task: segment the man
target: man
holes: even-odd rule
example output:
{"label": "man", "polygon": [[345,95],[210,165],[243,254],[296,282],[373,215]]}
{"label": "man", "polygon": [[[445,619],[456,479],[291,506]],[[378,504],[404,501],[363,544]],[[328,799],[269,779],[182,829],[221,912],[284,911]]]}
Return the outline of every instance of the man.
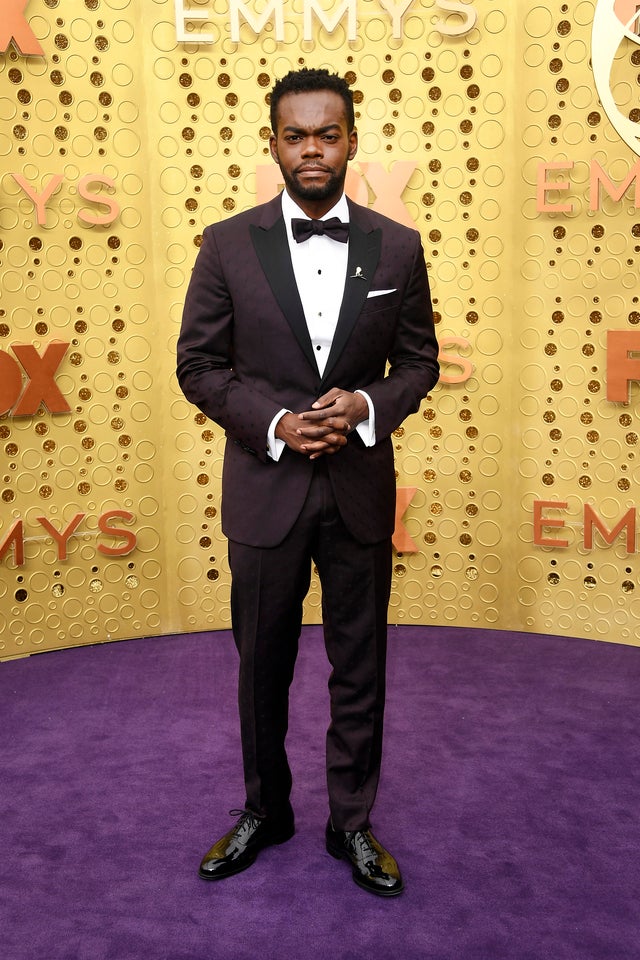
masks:
{"label": "man", "polygon": [[347,166],[357,149],[352,96],[345,81],[325,70],[302,69],[277,81],[271,95],[271,154],[281,171],[286,190],[272,201],[205,229],[186,300],[178,351],[178,378],[186,397],[225,429],[227,437],[222,480],[222,527],[229,541],[233,635],[240,655],[239,704],[246,793],[245,808],[236,825],[213,846],[199,866],[202,878],[221,879],[249,867],[264,847],[285,842],[294,834],[290,771],[285,750],[289,693],[313,559],[320,576],[325,643],[332,670],[330,681],[331,724],[327,734],[327,778],[330,813],[325,835],[328,853],[350,862],[355,883],[376,894],[390,896],[402,892],[403,882],[396,862],[371,833],[370,814],[379,778],[384,703],[387,611],[391,577],[391,542],[395,513],[395,480],[391,434],[438,380],[437,351],[426,270],[418,233],[348,201],[343,193]]}

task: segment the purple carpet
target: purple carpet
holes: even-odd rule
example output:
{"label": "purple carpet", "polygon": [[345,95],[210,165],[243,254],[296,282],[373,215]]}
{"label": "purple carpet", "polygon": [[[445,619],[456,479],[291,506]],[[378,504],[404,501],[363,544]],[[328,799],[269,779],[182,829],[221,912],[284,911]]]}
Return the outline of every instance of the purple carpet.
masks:
{"label": "purple carpet", "polygon": [[265,850],[250,871],[216,884],[197,878],[198,861],[213,841],[233,823],[227,811],[243,802],[235,691],[236,653],[228,632],[115,643],[41,655],[0,665],[0,735],[3,739],[0,796],[0,956],[5,960],[410,960],[637,960],[640,956],[640,649],[614,644],[477,630],[416,627],[391,629],[385,758],[373,829],[397,857],[405,875],[406,893],[387,902],[354,886],[348,866],[329,857],[322,846],[327,809],[324,781],[327,668],[318,627],[304,631],[292,697],[290,745],[298,833],[286,846]]}

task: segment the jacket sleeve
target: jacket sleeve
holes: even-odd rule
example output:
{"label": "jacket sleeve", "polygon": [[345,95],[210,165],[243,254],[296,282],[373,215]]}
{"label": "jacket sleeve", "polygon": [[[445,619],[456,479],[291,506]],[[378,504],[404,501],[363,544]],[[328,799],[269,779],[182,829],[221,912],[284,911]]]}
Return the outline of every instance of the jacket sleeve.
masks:
{"label": "jacket sleeve", "polygon": [[238,378],[234,371],[233,342],[234,317],[233,300],[224,272],[214,227],[208,226],[204,231],[202,244],[197,257],[187,292],[177,350],[177,377],[185,397],[225,430],[228,436],[246,450],[266,461],[267,429],[283,404],[265,396]]}

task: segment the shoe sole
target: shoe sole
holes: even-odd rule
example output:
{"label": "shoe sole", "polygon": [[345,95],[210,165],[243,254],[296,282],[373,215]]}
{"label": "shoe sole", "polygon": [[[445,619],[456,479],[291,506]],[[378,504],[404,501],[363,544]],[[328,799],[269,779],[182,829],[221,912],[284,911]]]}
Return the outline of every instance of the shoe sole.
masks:
{"label": "shoe sole", "polygon": [[404,889],[403,882],[399,887],[392,890],[387,890],[371,886],[365,883],[360,877],[357,871],[351,863],[351,859],[347,853],[341,849],[332,847],[327,842],[326,847],[327,851],[334,859],[347,861],[352,867],[352,876],[355,883],[364,890],[375,895],[383,897],[391,897],[396,896],[402,893]]}

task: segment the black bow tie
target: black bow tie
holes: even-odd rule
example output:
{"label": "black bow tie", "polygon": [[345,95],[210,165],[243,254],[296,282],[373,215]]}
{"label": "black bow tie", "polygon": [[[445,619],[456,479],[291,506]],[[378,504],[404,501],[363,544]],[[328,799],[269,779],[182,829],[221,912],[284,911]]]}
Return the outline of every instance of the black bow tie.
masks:
{"label": "black bow tie", "polygon": [[315,235],[326,235],[333,239],[343,243],[348,242],[349,232],[349,224],[341,222],[338,217],[334,217],[327,220],[293,218],[291,222],[293,236],[297,243],[303,242]]}

